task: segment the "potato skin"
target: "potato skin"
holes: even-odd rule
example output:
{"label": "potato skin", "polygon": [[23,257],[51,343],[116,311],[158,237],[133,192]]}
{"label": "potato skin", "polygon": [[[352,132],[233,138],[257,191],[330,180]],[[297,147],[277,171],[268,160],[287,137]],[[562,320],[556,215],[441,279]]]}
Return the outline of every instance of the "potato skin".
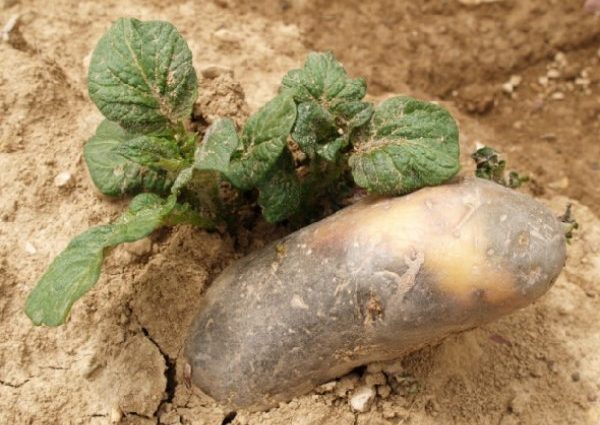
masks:
{"label": "potato skin", "polygon": [[459,183],[423,189],[400,198],[365,200],[290,235],[234,263],[217,278],[207,292],[188,338],[185,353],[192,370],[192,382],[218,401],[235,408],[267,409],[366,363],[392,359],[450,334],[478,326],[529,304],[549,289],[565,263],[565,240],[561,225],[549,210],[528,196],[481,179],[470,178]]}

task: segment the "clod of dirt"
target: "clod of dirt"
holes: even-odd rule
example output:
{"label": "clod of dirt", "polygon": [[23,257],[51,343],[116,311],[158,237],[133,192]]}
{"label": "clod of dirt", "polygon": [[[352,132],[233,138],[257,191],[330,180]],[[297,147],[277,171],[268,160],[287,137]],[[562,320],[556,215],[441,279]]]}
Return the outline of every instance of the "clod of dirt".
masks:
{"label": "clod of dirt", "polygon": [[153,246],[152,241],[149,237],[133,242],[129,243],[123,245],[123,248],[130,254],[136,257],[145,257],[149,255],[152,251]]}
{"label": "clod of dirt", "polygon": [[203,70],[202,74],[203,78],[200,81],[199,96],[194,108],[193,115],[196,120],[200,118],[204,120],[207,124],[211,124],[214,120],[220,117],[228,117],[234,120],[239,127],[241,127],[249,115],[249,110],[246,100],[244,91],[239,83],[233,77],[233,72],[228,72],[222,67],[212,66]]}
{"label": "clod of dirt", "polygon": [[383,373],[379,372],[371,374],[367,374],[365,377],[365,384],[372,387],[377,386],[385,385],[387,382],[386,377]]}
{"label": "clod of dirt", "polygon": [[218,76],[226,74],[232,78],[234,77],[234,71],[230,68],[225,67],[218,65],[210,65],[205,67],[200,70],[201,75],[206,78],[211,79],[217,78]]}
{"label": "clod of dirt", "polygon": [[[131,414],[144,416],[149,418],[154,415],[163,397],[166,385],[165,368],[165,363],[159,349],[147,338],[142,335],[137,335],[128,341],[122,351],[108,366],[110,373],[103,377],[108,386],[111,390],[104,395],[113,407],[118,409],[126,415]],[[125,375],[129,378],[125,381],[119,378]],[[117,381],[120,385],[114,385]]]}

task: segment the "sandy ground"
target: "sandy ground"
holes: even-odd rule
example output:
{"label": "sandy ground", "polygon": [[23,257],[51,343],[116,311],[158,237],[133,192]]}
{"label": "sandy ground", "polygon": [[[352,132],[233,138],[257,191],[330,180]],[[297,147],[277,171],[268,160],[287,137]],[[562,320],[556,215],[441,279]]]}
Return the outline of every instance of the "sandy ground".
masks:
{"label": "sandy ground", "polygon": [[[89,2],[1,0],[0,24],[18,13],[20,22],[8,41],[0,44],[0,424],[401,424],[598,424],[600,420],[600,304],[600,183],[600,19],[583,12],[580,1],[452,0],[405,2],[260,1],[238,7],[233,0],[207,2]],[[462,129],[461,144],[466,155],[478,141],[506,151],[511,166],[533,177],[525,189],[559,212],[571,201],[582,228],[569,247],[567,266],[552,290],[537,303],[494,324],[453,337],[386,366],[376,365],[265,413],[230,412],[184,385],[180,352],[185,332],[205,287],[232,260],[286,231],[261,224],[236,241],[185,227],[155,233],[151,238],[116,250],[108,260],[98,286],[75,307],[69,324],[56,329],[34,328],[22,312],[25,297],[53,257],[77,234],[93,224],[105,223],[119,214],[126,202],[106,200],[95,192],[82,160],[82,147],[102,118],[87,96],[85,79],[87,62],[97,39],[119,15],[174,22],[189,42],[198,71],[215,64],[234,69],[236,82],[227,79],[203,80],[200,108],[207,116],[225,114],[240,119],[274,94],[284,72],[300,65],[307,50],[332,49],[353,75],[366,75],[373,96],[403,93],[444,101],[457,117]],[[365,379],[379,380],[379,393],[369,413],[353,413],[348,404],[348,394]],[[70,183],[59,188],[53,180],[63,171],[72,174]]]}

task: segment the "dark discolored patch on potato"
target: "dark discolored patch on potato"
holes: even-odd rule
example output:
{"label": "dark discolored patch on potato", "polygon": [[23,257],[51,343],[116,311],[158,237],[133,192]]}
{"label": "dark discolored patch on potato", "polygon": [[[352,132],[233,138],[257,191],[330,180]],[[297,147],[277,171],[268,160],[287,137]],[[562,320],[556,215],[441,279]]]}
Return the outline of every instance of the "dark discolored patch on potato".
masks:
{"label": "dark discolored patch on potato", "polygon": [[369,362],[392,359],[447,335],[483,324],[530,303],[546,291],[557,277],[565,261],[565,242],[561,226],[551,212],[531,198],[485,180],[469,179],[461,183],[424,189],[401,198],[364,201],[286,237],[235,263],[220,275],[208,290],[187,342],[186,355],[192,368],[192,382],[220,402],[239,408],[266,409],[310,390],[315,386]]}

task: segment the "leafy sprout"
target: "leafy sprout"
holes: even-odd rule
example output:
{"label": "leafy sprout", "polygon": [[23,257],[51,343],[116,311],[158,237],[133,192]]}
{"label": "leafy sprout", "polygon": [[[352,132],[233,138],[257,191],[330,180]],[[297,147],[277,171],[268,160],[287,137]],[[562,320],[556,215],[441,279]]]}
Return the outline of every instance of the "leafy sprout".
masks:
{"label": "leafy sprout", "polygon": [[290,71],[283,79],[279,94],[248,118],[244,126],[238,129],[230,118],[222,117],[214,121],[202,136],[191,131],[191,113],[197,97],[197,79],[189,47],[174,26],[167,22],[119,19],[100,39],[92,55],[88,78],[89,95],[105,118],[84,147],[84,158],[92,180],[103,194],[114,197],[134,196],[127,211],[113,223],[93,227],[74,238],[64,251],[56,257],[29,296],[24,310],[36,325],[58,326],[68,319],[72,305],[91,288],[99,278],[104,257],[117,245],[146,237],[159,227],[187,224],[210,230],[235,220],[236,206],[229,203],[221,188],[228,185],[235,191],[248,192],[246,197],[260,206],[264,219],[273,223],[293,218],[300,223],[303,215],[311,216],[325,196],[343,197],[354,184],[376,194],[397,195],[446,181],[458,171],[458,128],[450,114],[441,106],[403,96],[388,99],[376,107],[365,101],[366,83],[362,78],[351,79],[332,53],[310,53],[302,68]]}
{"label": "leafy sprout", "polygon": [[490,147],[484,146],[471,154],[471,158],[476,162],[476,176],[485,179],[490,180],[510,188],[519,188],[523,183],[528,181],[529,177],[525,175],[523,176],[519,175],[516,171],[510,171],[507,178],[506,175],[506,161],[502,159],[500,153]]}

